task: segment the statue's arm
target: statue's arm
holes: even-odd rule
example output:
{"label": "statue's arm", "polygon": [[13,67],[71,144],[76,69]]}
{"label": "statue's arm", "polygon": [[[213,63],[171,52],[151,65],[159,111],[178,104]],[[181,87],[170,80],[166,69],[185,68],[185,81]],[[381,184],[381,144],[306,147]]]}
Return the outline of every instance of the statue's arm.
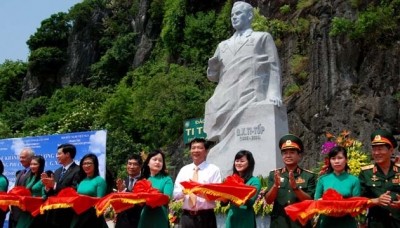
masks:
{"label": "statue's arm", "polygon": [[213,57],[208,60],[207,76],[210,81],[217,82],[219,81],[220,71],[221,65],[221,61],[219,55],[219,49],[218,47]]}
{"label": "statue's arm", "polygon": [[267,99],[275,105],[279,106],[278,107],[282,105],[281,79],[281,72],[279,58],[276,46],[271,35],[267,34],[265,38],[265,48],[266,52],[269,57],[269,72],[267,72],[267,75],[269,75],[269,80],[267,94]]}

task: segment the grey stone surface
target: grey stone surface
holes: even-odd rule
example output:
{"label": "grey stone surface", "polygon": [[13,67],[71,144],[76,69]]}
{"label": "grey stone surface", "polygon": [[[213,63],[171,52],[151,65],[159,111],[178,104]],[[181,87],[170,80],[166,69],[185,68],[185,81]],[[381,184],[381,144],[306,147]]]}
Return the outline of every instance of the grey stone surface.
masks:
{"label": "grey stone surface", "polygon": [[245,109],[240,117],[236,119],[235,126],[226,137],[213,147],[209,152],[207,160],[220,168],[223,177],[232,174],[232,168],[235,154],[240,150],[248,150],[253,153],[255,161],[255,166],[254,175],[260,175],[267,176],[269,171],[282,166],[282,162],[279,150],[278,143],[279,138],[288,132],[288,128],[286,110],[284,106],[278,107],[274,105],[266,103],[251,104],[247,109]]}
{"label": "grey stone surface", "polygon": [[249,105],[261,102],[265,102],[279,106],[282,104],[281,87],[281,80],[279,59],[276,47],[271,35],[265,32],[254,32],[251,28],[251,22],[253,18],[253,8],[248,3],[242,2],[236,2],[232,8],[231,19],[232,25],[236,31],[233,36],[219,44],[213,57],[209,59],[207,73],[208,79],[212,81],[219,82],[211,98],[207,101],[205,111],[205,123],[204,130],[207,134],[207,138],[212,141],[221,141],[236,127],[235,123]]}
{"label": "grey stone surface", "polygon": [[286,108],[282,107],[281,84],[281,77],[278,53],[271,35],[265,32],[254,32],[251,28],[251,22],[253,18],[253,8],[248,3],[236,2],[232,9],[231,18],[232,26],[236,31],[233,36],[219,44],[213,57],[209,59],[207,73],[209,80],[219,82],[211,98],[207,101],[205,111],[205,121],[204,130],[207,134],[207,138],[212,141],[218,142],[209,153],[208,160],[220,167],[223,176],[230,175],[234,156],[239,150],[244,149],[252,152],[256,160],[255,175],[267,175],[268,171],[276,168],[281,162],[277,142],[280,137],[288,132]]}

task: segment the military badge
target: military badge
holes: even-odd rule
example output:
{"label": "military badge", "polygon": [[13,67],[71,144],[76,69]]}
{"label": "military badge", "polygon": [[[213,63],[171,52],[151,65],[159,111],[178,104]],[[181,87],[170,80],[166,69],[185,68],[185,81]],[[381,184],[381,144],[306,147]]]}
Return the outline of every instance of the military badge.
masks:
{"label": "military badge", "polygon": [[299,177],[295,180],[296,184],[306,183],[305,182],[305,180],[303,178]]}
{"label": "military badge", "polygon": [[392,183],[395,184],[400,184],[400,176],[396,176],[394,177],[396,178],[392,179]]}
{"label": "military badge", "polygon": [[373,175],[371,179],[373,181],[378,181],[380,179],[375,175]]}
{"label": "military badge", "polygon": [[380,135],[376,135],[374,138],[374,141],[381,141],[381,136]]}

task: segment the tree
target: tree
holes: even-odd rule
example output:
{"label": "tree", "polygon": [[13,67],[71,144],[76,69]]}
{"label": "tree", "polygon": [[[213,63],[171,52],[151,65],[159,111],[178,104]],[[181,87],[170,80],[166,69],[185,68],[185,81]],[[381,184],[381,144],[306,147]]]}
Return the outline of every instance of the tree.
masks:
{"label": "tree", "polygon": [[67,20],[66,13],[60,12],[61,13],[54,14],[49,18],[42,21],[40,26],[37,30],[35,34],[30,36],[30,38],[27,42],[29,49],[33,51],[41,47],[58,47],[64,49],[68,46],[68,38],[71,28],[70,21]]}
{"label": "tree", "polygon": [[13,61],[7,60],[2,64],[0,64],[0,101],[9,100],[7,101],[16,100],[20,100],[22,95],[22,85],[23,79],[26,74],[27,70],[27,64],[20,61]]}

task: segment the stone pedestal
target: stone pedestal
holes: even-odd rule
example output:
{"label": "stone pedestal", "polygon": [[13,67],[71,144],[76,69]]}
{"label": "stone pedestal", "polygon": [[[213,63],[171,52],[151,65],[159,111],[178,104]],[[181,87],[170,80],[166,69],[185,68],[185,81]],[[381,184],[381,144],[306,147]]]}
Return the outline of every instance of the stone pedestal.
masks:
{"label": "stone pedestal", "polygon": [[255,161],[254,177],[259,175],[266,176],[272,170],[283,165],[278,144],[279,139],[284,135],[288,133],[288,124],[286,107],[278,107],[272,104],[257,103],[249,106],[243,113],[226,137],[213,147],[208,154],[207,161],[218,166],[221,170],[222,178],[232,174],[232,170],[236,153],[241,150],[247,150],[253,153]]}

